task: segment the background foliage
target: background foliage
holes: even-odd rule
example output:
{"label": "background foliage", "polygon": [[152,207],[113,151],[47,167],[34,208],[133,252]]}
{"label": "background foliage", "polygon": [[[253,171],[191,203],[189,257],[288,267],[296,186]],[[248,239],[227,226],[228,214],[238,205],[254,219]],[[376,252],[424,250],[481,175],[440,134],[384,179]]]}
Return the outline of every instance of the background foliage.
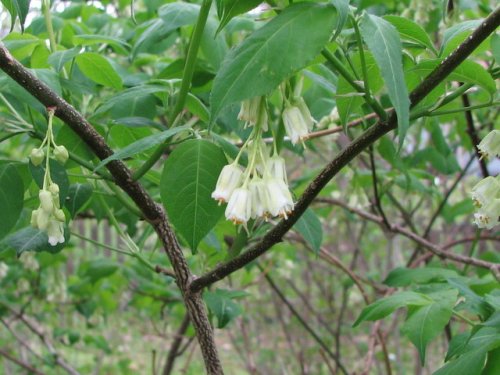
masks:
{"label": "background foliage", "polygon": [[[51,177],[60,187],[60,202],[67,218],[64,244],[49,246],[46,233],[30,226],[30,214],[39,205],[38,196],[45,170],[29,161],[30,150],[39,146],[47,130],[47,109],[4,73],[0,74],[0,327],[0,373],[23,374],[30,365],[33,373],[166,373],[167,355],[180,336],[174,373],[198,374],[205,370],[193,328],[186,319],[186,309],[157,236],[133,202],[114,183],[106,166],[114,160],[123,160],[156,201],[163,202],[193,274],[199,276],[255,245],[277,221],[249,223],[249,233],[224,220],[224,208],[210,198],[222,167],[234,158],[251,131],[237,119],[240,101],[267,94],[271,128],[263,137],[274,137],[287,163],[289,185],[296,199],[329,161],[379,118],[387,120],[389,107],[395,109],[398,119],[397,133],[388,133],[337,174],[272,252],[205,290],[203,297],[214,326],[217,344],[226,373],[293,374],[347,373],[352,374],[498,374],[500,370],[500,298],[498,274],[456,257],[434,256],[431,247],[470,259],[500,264],[498,229],[480,230],[472,223],[475,210],[469,191],[481,178],[499,173],[498,157],[479,161],[475,144],[499,125],[497,85],[500,37],[494,33],[420,103],[411,109],[408,94],[494,11],[494,1],[339,1],[214,1],[169,1],[165,0],[68,2],[3,0],[0,15],[2,43],[32,73],[76,108],[104,138],[116,153],[100,162],[75,132],[54,117],[55,141],[68,149],[71,159],[65,164],[50,160]],[[286,79],[295,87],[303,81],[302,95],[317,123],[304,147],[289,143],[280,114],[283,106],[279,85]]]}

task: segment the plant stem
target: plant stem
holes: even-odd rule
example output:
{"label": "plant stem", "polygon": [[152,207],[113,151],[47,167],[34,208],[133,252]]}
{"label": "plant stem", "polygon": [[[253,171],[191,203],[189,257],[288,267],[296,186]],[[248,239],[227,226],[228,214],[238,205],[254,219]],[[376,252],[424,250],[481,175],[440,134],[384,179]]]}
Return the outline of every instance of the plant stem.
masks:
{"label": "plant stem", "polygon": [[[204,0],[200,8],[198,19],[193,31],[189,45],[180,89],[174,109],[169,119],[169,125],[174,126],[178,116],[179,116],[183,109],[189,92],[196,64],[197,56],[201,40],[212,2],[212,0]],[[162,155],[168,145],[164,143],[157,147],[149,158],[134,175],[134,179],[136,180],[143,176],[159,159]]]}
{"label": "plant stem", "polygon": [[51,52],[55,52],[57,47],[57,45],[51,17],[50,8],[50,0],[43,0],[42,4],[42,8],[45,20],[46,28],[48,33],[49,39],[50,50]]}
{"label": "plant stem", "polygon": [[375,111],[382,121],[386,121],[388,117],[387,113],[383,107],[370,95],[366,95],[365,88],[358,84],[355,79],[338,58],[329,51],[327,49],[323,49],[322,54],[335,69],[335,73],[337,73],[341,75],[356,91],[364,94],[364,97],[368,105]]}

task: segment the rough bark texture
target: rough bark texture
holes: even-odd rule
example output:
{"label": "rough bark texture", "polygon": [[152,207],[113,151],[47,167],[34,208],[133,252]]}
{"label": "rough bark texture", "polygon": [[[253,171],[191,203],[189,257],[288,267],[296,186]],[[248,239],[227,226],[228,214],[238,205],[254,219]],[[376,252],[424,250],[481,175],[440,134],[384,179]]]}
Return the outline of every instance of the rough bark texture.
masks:
{"label": "rough bark texture", "polygon": [[[192,275],[177,239],[170,225],[163,207],[152,199],[148,193],[139,182],[133,180],[131,172],[122,161],[112,161],[106,165],[117,185],[126,192],[139,208],[144,216],[153,226],[161,241],[173,267],[176,277],[176,281],[182,293],[187,310],[195,328],[207,371],[210,374],[222,374],[223,372],[214,339],[214,334],[200,292],[189,292],[189,285],[192,280]],[[14,58],[2,44],[0,44],[0,68],[38,100],[47,107],[55,107],[55,115],[67,124],[86,144],[94,153],[98,157],[102,160],[110,156],[113,152],[104,139],[79,112],[54,92]]]}

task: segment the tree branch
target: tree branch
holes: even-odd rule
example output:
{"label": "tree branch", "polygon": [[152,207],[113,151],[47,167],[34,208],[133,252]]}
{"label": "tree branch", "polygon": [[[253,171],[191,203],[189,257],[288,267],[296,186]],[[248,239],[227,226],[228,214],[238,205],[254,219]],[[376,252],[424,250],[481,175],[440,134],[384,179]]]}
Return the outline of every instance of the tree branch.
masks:
{"label": "tree branch", "polygon": [[[115,160],[105,166],[110,172],[116,184],[129,195],[141,211],[145,218],[154,228],[161,241],[173,267],[178,285],[182,293],[187,309],[196,332],[208,374],[222,374],[223,372],[214,339],[213,329],[210,324],[205,306],[200,293],[190,292],[188,287],[193,277],[187,263],[177,239],[172,229],[162,206],[155,202],[141,184],[133,179],[132,173],[122,161]],[[0,68],[27,91],[47,107],[54,107],[56,116],[62,120],[79,136],[101,161],[114,153],[104,139],[78,111],[54,92],[14,58],[0,42]]]}
{"label": "tree branch", "polygon": [[[293,212],[286,220],[282,220],[263,237],[261,241],[245,252],[229,261],[220,265],[213,270],[194,280],[190,286],[190,291],[196,292],[213,283],[224,278],[233,272],[243,267],[265,253],[275,244],[281,241],[286,232],[290,230],[318,194],[337,173],[365,149],[387,133],[397,128],[397,115],[391,110],[387,122],[380,121],[368,129],[354,140],[329,163],[309,185],[298,201]],[[481,25],[461,44],[410,93],[410,101],[412,107],[419,103],[475,50],[500,24],[500,6],[483,21]]]}
{"label": "tree branch", "polygon": [[40,371],[39,371],[31,365],[13,356],[5,350],[4,349],[0,349],[0,355],[14,363],[15,363],[26,370],[30,373],[36,375],[44,375],[44,373]]}
{"label": "tree branch", "polygon": [[[495,277],[500,281],[500,264],[486,261],[479,259],[458,254],[444,250],[443,248],[433,243],[411,231],[405,228],[395,224],[391,224],[387,229],[393,232],[401,234],[427,249],[439,257],[449,259],[456,262],[470,265],[486,269],[492,272]],[[382,218],[365,211],[349,206],[340,200],[327,198],[320,198],[319,201],[339,206],[365,219],[369,220],[378,224],[385,228],[384,223]]]}

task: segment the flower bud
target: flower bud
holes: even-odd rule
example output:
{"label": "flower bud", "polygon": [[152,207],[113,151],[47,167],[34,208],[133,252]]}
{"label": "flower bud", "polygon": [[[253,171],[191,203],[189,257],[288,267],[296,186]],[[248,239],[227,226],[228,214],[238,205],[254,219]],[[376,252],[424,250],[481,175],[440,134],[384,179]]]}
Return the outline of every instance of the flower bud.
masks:
{"label": "flower bud", "polygon": [[45,154],[43,150],[39,148],[35,148],[31,151],[30,156],[31,163],[35,166],[37,166],[41,165],[45,157]]}
{"label": "flower bud", "polygon": [[55,219],[61,222],[65,222],[66,218],[65,217],[64,211],[61,209],[55,209],[54,214]]}
{"label": "flower bud", "polygon": [[56,145],[54,149],[54,156],[58,162],[59,161],[61,164],[65,164],[69,157],[69,155],[67,149],[62,145]]}
{"label": "flower bud", "polygon": [[38,221],[38,216],[40,209],[37,209],[32,211],[30,223],[31,223],[32,227],[37,228],[38,228],[37,219]]}
{"label": "flower bud", "polygon": [[41,230],[46,230],[48,226],[50,217],[50,214],[46,212],[46,211],[42,209],[38,209],[38,211],[36,217],[36,227]]}
{"label": "flower bud", "polygon": [[54,206],[53,197],[51,192],[46,190],[41,190],[39,193],[39,197],[41,205],[41,207],[46,213],[51,214],[54,210]]}

